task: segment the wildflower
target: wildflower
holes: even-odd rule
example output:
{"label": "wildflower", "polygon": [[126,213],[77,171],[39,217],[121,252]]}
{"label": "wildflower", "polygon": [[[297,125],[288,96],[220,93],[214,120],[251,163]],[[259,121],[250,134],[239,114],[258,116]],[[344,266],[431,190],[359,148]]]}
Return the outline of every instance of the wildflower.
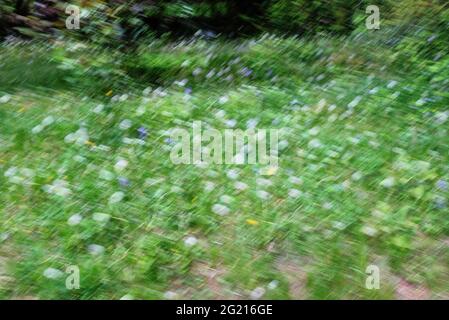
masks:
{"label": "wildflower", "polygon": [[230,211],[230,209],[224,205],[220,204],[214,204],[212,208],[212,211],[217,214],[222,216],[227,215]]}
{"label": "wildflower", "polygon": [[229,100],[228,96],[223,96],[219,98],[219,103],[223,105],[224,104],[228,102]]}
{"label": "wildflower", "polygon": [[0,98],[0,104],[4,104],[9,102],[11,98],[11,96],[7,94],[1,97]]}
{"label": "wildflower", "polygon": [[301,178],[294,176],[290,176],[288,180],[290,183],[299,185],[303,183],[303,180]]}
{"label": "wildflower", "polygon": [[53,268],[46,268],[43,273],[44,277],[45,277],[49,279],[56,279],[61,278],[64,274],[63,272],[57,269]]}
{"label": "wildflower", "polygon": [[263,178],[257,178],[256,180],[256,184],[260,186],[271,186],[273,184],[271,180]]}
{"label": "wildflower", "polygon": [[98,212],[94,213],[92,219],[100,223],[106,223],[110,220],[111,216],[108,214]]}
{"label": "wildflower", "polygon": [[34,134],[37,134],[41,132],[44,128],[44,126],[40,124],[32,128],[31,132]]}
{"label": "wildflower", "polygon": [[70,195],[71,193],[70,189],[68,188],[68,184],[66,181],[62,180],[55,180],[52,185],[48,185],[44,186],[44,189],[49,193],[57,195],[62,197],[66,197]]}
{"label": "wildflower", "polygon": [[394,177],[389,177],[380,182],[380,184],[382,187],[389,188],[393,187],[395,183],[395,181]]}
{"label": "wildflower", "polygon": [[443,209],[447,208],[447,200],[444,198],[440,196],[439,196],[434,200],[435,206],[438,209]]}
{"label": "wildflower", "polygon": [[124,170],[128,165],[128,161],[124,159],[119,159],[115,165],[114,164],[114,169],[118,172],[120,172]]}
{"label": "wildflower", "polygon": [[366,225],[364,226],[363,226],[361,230],[362,232],[363,233],[368,236],[373,237],[377,234],[378,230],[370,226]]}
{"label": "wildflower", "polygon": [[204,191],[208,192],[212,191],[215,187],[215,184],[214,183],[210,181],[207,181],[205,182]]}
{"label": "wildflower", "polygon": [[192,74],[193,76],[197,76],[201,74],[202,73],[202,69],[201,68],[197,68],[193,70]]}
{"label": "wildflower", "polygon": [[234,186],[237,190],[242,191],[247,189],[248,187],[249,186],[245,183],[240,181],[236,181],[234,184]]}
{"label": "wildflower", "polygon": [[293,198],[297,198],[301,196],[302,194],[303,193],[299,190],[295,189],[290,189],[288,192],[289,197]]}
{"label": "wildflower", "polygon": [[88,248],[88,252],[93,255],[96,256],[100,255],[104,253],[105,249],[102,245],[94,244],[89,244],[87,250]]}
{"label": "wildflower", "polygon": [[132,125],[132,124],[131,120],[127,119],[124,120],[120,122],[122,123],[119,124],[119,128],[122,130],[126,130],[130,128]]}
{"label": "wildflower", "polygon": [[348,108],[352,109],[353,108],[358,105],[362,98],[361,96],[359,96],[355,97],[348,105]]}
{"label": "wildflower", "polygon": [[125,177],[119,177],[118,180],[120,186],[123,187],[129,187],[130,183],[129,179],[128,179]]}
{"label": "wildflower", "polygon": [[238,178],[239,176],[239,174],[237,170],[235,169],[231,169],[226,172],[228,173],[226,173],[228,178],[234,180]]}
{"label": "wildflower", "polygon": [[187,247],[191,247],[197,244],[198,240],[197,238],[193,236],[191,236],[187,237],[184,241],[184,243]]}
{"label": "wildflower", "polygon": [[262,298],[266,291],[263,287],[256,287],[250,294],[250,298],[253,300],[258,300]]}
{"label": "wildflower", "polygon": [[192,93],[192,88],[189,87],[184,90],[184,94],[189,95],[193,94]]}
{"label": "wildflower", "polygon": [[68,225],[72,226],[77,225],[82,221],[82,216],[79,214],[75,214],[71,216],[67,221]]}
{"label": "wildflower", "polygon": [[354,172],[351,177],[352,180],[355,181],[359,181],[361,178],[362,180],[363,174],[359,171],[355,172]]}
{"label": "wildflower", "polygon": [[317,139],[313,139],[308,143],[308,147],[314,149],[316,149],[322,147],[322,146],[321,142]]}
{"label": "wildflower", "polygon": [[315,136],[319,133],[320,129],[319,127],[314,127],[308,131],[309,135]]}
{"label": "wildflower", "polygon": [[104,107],[104,105],[102,104],[98,104],[92,111],[97,114],[101,113],[103,111]]}
{"label": "wildflower", "polygon": [[168,300],[173,300],[177,298],[178,296],[179,295],[175,292],[172,291],[168,291],[164,293],[164,298]]}
{"label": "wildflower", "polygon": [[111,172],[107,170],[103,169],[101,169],[99,173],[99,177],[104,180],[111,181],[114,179],[114,174]]}
{"label": "wildflower", "polygon": [[109,199],[109,204],[114,204],[119,202],[123,200],[124,196],[125,196],[123,192],[115,192],[114,195],[113,193]]}
{"label": "wildflower", "polygon": [[441,179],[436,182],[436,187],[441,190],[445,191],[448,190],[449,186],[449,183],[447,181],[443,180],[442,181]]}
{"label": "wildflower", "polygon": [[10,177],[14,176],[18,172],[18,168],[16,167],[10,167],[4,174],[5,177]]}
{"label": "wildflower", "polygon": [[226,204],[230,204],[233,200],[234,199],[230,196],[226,195],[223,195],[220,197],[220,201]]}
{"label": "wildflower", "polygon": [[275,280],[274,280],[270,282],[267,287],[269,290],[273,290],[276,289],[279,283],[279,281]]}
{"label": "wildflower", "polygon": [[392,88],[396,86],[397,85],[397,81],[393,80],[392,80],[387,84],[387,88],[391,89]]}
{"label": "wildflower", "polygon": [[247,224],[252,225],[258,225],[259,223],[259,222],[253,219],[247,219],[246,222]]}
{"label": "wildflower", "polygon": [[266,200],[271,197],[270,193],[267,192],[263,190],[257,190],[256,192],[256,196],[261,199],[264,200]]}
{"label": "wildflower", "polygon": [[127,100],[129,96],[126,94],[124,94],[122,95],[117,99],[121,102],[123,102]]}

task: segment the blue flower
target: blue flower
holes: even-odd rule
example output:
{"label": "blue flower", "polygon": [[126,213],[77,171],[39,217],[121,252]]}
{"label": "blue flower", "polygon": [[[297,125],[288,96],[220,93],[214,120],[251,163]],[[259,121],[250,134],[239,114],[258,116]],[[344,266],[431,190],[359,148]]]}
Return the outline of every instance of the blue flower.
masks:
{"label": "blue flower", "polygon": [[128,179],[125,177],[119,177],[118,180],[121,187],[129,187],[130,183],[129,179]]}
{"label": "blue flower", "polygon": [[148,135],[148,133],[145,127],[141,127],[138,129],[139,139],[143,139],[142,140],[146,138]]}

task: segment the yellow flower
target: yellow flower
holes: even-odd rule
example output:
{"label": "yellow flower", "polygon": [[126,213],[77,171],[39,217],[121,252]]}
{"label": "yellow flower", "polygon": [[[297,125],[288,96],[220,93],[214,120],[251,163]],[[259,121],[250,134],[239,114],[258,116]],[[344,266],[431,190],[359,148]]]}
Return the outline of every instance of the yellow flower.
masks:
{"label": "yellow flower", "polygon": [[258,225],[259,223],[259,222],[253,219],[248,219],[246,220],[247,224],[252,225]]}
{"label": "yellow flower", "polygon": [[86,145],[95,146],[95,143],[91,141],[87,140],[85,142]]}
{"label": "yellow flower", "polygon": [[113,92],[112,90],[111,90],[107,92],[106,95],[107,96],[111,96]]}

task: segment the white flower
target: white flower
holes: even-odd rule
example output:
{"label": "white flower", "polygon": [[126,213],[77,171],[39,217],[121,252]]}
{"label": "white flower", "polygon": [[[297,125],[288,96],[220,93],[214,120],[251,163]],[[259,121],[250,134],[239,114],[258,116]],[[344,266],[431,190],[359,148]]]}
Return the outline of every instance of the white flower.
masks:
{"label": "white flower", "polygon": [[320,129],[319,127],[314,127],[312,128],[308,131],[309,135],[315,136],[319,133]]}
{"label": "white flower", "polygon": [[179,295],[175,292],[172,291],[168,291],[164,293],[164,298],[168,300],[173,300],[177,298],[178,296]]}
{"label": "white flower", "polygon": [[48,278],[49,279],[56,279],[61,278],[64,274],[63,272],[57,269],[53,268],[47,268],[43,273],[44,277]]}
{"label": "white flower", "polygon": [[214,183],[210,181],[206,181],[205,184],[204,189],[206,192],[210,192],[215,188],[215,184]]}
{"label": "white flower", "polygon": [[303,193],[299,190],[295,189],[290,189],[288,193],[288,195],[292,198],[297,198],[301,196],[302,194]]}
{"label": "white flower", "polygon": [[316,148],[320,148],[322,146],[321,142],[317,139],[313,139],[308,143],[308,147],[311,148],[315,149]]}
{"label": "white flower", "polygon": [[351,177],[353,181],[359,181],[361,178],[362,180],[363,174],[359,171],[355,172],[354,172]]}
{"label": "white flower", "polygon": [[276,289],[279,283],[279,281],[275,280],[274,280],[270,282],[267,287],[269,290],[273,290]]}
{"label": "white flower", "polygon": [[71,216],[67,221],[68,225],[72,226],[77,225],[82,221],[82,216],[79,214],[75,214]]}
{"label": "white flower", "polygon": [[184,243],[187,247],[191,247],[197,244],[198,240],[197,238],[193,236],[191,236],[187,237],[184,241]]}
{"label": "white flower", "polygon": [[387,178],[382,181],[381,181],[380,185],[386,188],[390,188],[394,186],[395,182],[395,181],[394,177],[389,177]]}
{"label": "white flower", "polygon": [[5,177],[11,177],[15,175],[18,171],[17,167],[10,167],[4,174]]}
{"label": "white flower", "polygon": [[111,181],[114,179],[114,173],[111,172],[107,170],[103,169],[101,169],[99,173],[99,177],[104,180]]}
{"label": "white flower", "polygon": [[127,119],[126,119],[122,121],[121,121],[119,125],[119,127],[121,130],[125,130],[129,129],[132,125],[132,124],[131,120]]}
{"label": "white flower", "polygon": [[212,207],[212,211],[217,214],[222,216],[227,215],[230,211],[230,209],[224,205],[220,204],[214,204]]}
{"label": "white flower", "polygon": [[288,180],[290,183],[299,185],[303,183],[303,180],[301,178],[294,176],[290,176]]}
{"label": "white flower", "polygon": [[192,74],[195,76],[197,76],[201,74],[202,73],[202,69],[201,68],[197,68],[193,70]]}
{"label": "white flower", "polygon": [[235,169],[231,169],[227,171],[227,177],[233,180],[237,179],[239,175],[238,171]]}
{"label": "white flower", "polygon": [[234,184],[234,186],[237,190],[242,191],[247,189],[248,187],[248,185],[246,183],[238,181],[237,180]]}
{"label": "white flower", "polygon": [[91,244],[89,245],[88,246],[88,252],[93,255],[100,255],[104,253],[105,249],[103,246],[96,244]]}
{"label": "white flower", "polygon": [[43,120],[41,124],[44,126],[48,126],[52,124],[52,122],[53,124],[55,120],[53,116],[49,116],[47,117]]}
{"label": "white flower", "polygon": [[119,159],[115,165],[114,164],[114,169],[118,172],[120,172],[124,170],[128,165],[128,161],[124,159]]}
{"label": "white flower", "polygon": [[323,209],[328,210],[332,209],[333,208],[333,204],[331,202],[327,202],[322,205]]}
{"label": "white flower", "polygon": [[263,190],[257,190],[256,192],[256,196],[263,200],[265,200],[269,198],[270,198],[271,194]]}
{"label": "white flower", "polygon": [[260,186],[272,186],[272,184],[273,184],[271,180],[263,178],[257,178],[256,180],[256,184]]}
{"label": "white flower", "polygon": [[355,97],[348,105],[348,108],[352,109],[353,108],[358,105],[362,98],[361,96],[359,96]]}
{"label": "white flower", "polygon": [[371,237],[375,236],[377,234],[378,230],[370,226],[366,225],[364,226],[363,226],[361,230],[362,232],[363,233]]}
{"label": "white flower", "polygon": [[0,104],[6,103],[10,101],[11,97],[11,96],[7,94],[3,96],[0,98]]}
{"label": "white flower", "polygon": [[74,161],[81,163],[86,161],[86,158],[82,156],[78,155],[75,155],[73,158]]}
{"label": "white flower", "polygon": [[37,134],[41,132],[44,128],[44,126],[40,124],[32,128],[31,132],[34,134]]}
{"label": "white flower", "polygon": [[231,120],[226,120],[225,122],[226,126],[231,128],[235,127],[235,126],[237,123],[238,122],[234,119],[229,119]]}
{"label": "white flower", "polygon": [[392,80],[387,84],[387,88],[391,89],[392,88],[396,86],[397,85],[397,81],[393,80]]}
{"label": "white flower", "polygon": [[223,105],[224,104],[228,102],[229,100],[230,99],[226,96],[223,96],[219,98],[219,103]]}
{"label": "white flower", "polygon": [[48,185],[44,186],[44,190],[45,190],[49,193],[57,195],[62,197],[66,197],[70,195],[71,193],[70,189],[68,188],[68,184],[66,181],[62,180],[55,180],[52,185]]}
{"label": "white flower", "polygon": [[223,195],[220,197],[220,201],[224,203],[229,204],[233,201],[233,198],[230,196],[226,195]]}
{"label": "white flower", "polygon": [[250,298],[253,300],[258,300],[262,298],[266,291],[263,287],[256,287],[250,294]]}
{"label": "white flower", "polygon": [[105,223],[109,221],[111,217],[109,214],[107,214],[103,213],[97,212],[93,214],[93,219],[98,222],[103,223]]}
{"label": "white flower", "polygon": [[109,204],[114,204],[119,202],[123,200],[124,196],[125,196],[124,193],[119,191],[120,192],[115,192],[114,195],[113,193],[109,199]]}
{"label": "white flower", "polygon": [[98,104],[92,111],[97,114],[101,113],[103,111],[104,107],[104,105],[102,104]]}
{"label": "white flower", "polygon": [[123,102],[127,100],[129,96],[126,94],[124,94],[122,95],[117,99],[121,102]]}
{"label": "white flower", "polygon": [[444,124],[449,118],[449,113],[448,111],[446,112],[440,112],[436,113],[435,118],[435,120],[438,125]]}

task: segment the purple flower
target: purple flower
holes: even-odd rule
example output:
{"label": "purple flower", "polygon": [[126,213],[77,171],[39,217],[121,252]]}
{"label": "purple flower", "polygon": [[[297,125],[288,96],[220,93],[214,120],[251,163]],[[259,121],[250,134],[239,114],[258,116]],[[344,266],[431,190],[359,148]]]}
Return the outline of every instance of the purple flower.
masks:
{"label": "purple flower", "polygon": [[121,187],[129,187],[130,183],[129,179],[128,179],[125,177],[119,177],[118,180]]}
{"label": "purple flower", "polygon": [[446,191],[449,187],[449,183],[447,181],[439,179],[436,183],[437,188],[441,190]]}
{"label": "purple flower", "polygon": [[147,137],[148,133],[145,127],[141,127],[138,129],[139,139],[145,140],[144,139]]}
{"label": "purple flower", "polygon": [[242,72],[243,76],[248,77],[252,74],[253,71],[252,70],[247,68],[248,67],[244,67],[241,71],[241,74]]}
{"label": "purple flower", "polygon": [[435,199],[435,205],[437,209],[445,209],[447,206],[447,202],[445,198],[439,197]]}
{"label": "purple flower", "polygon": [[189,87],[187,88],[186,88],[184,92],[186,95],[190,95],[192,93],[192,89]]}

